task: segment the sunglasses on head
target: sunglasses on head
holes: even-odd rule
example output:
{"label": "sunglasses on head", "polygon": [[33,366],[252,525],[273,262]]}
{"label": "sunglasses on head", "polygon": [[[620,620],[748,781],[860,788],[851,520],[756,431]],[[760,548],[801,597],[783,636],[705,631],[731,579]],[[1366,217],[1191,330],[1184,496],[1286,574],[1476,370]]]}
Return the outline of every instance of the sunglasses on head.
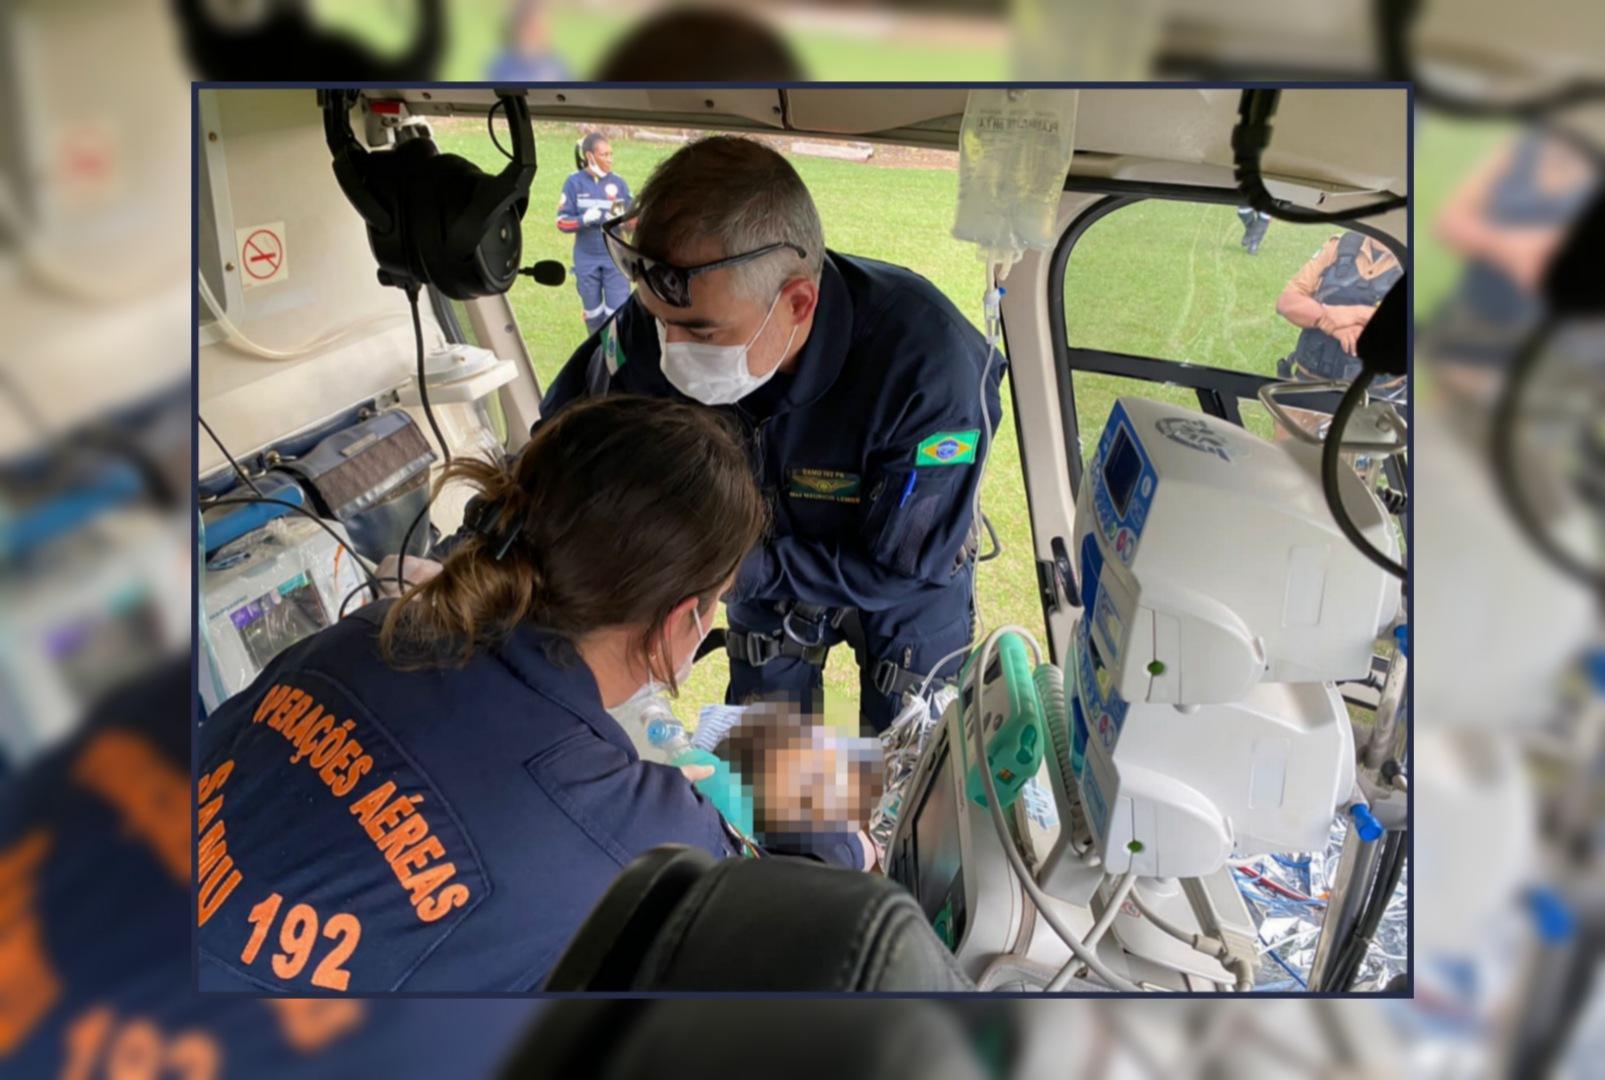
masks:
{"label": "sunglasses on head", "polygon": [[604,223],[603,230],[605,243],[613,263],[632,283],[645,285],[655,298],[672,307],[686,308],[691,306],[690,291],[691,279],[697,275],[749,261],[779,251],[790,250],[800,258],[808,257],[803,248],[788,242],[776,242],[751,251],[692,267],[679,267],[646,255],[623,239],[622,235],[638,218],[638,214],[627,214]]}

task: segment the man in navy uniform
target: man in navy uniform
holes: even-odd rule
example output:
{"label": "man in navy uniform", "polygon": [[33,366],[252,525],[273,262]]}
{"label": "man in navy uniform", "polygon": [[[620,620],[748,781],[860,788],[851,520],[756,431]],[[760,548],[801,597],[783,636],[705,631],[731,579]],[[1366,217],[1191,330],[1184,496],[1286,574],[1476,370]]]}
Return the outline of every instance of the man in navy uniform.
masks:
{"label": "man in navy uniform", "polygon": [[603,222],[629,205],[631,196],[627,183],[612,171],[612,144],[599,131],[585,135],[576,148],[577,170],[564,183],[555,222],[559,231],[574,235],[573,272],[588,333],[594,333],[629,296],[629,283],[608,257],[602,233]]}
{"label": "man in navy uniform", "polygon": [[1252,206],[1239,206],[1236,211],[1244,230],[1240,243],[1249,255],[1256,255],[1269,228],[1271,219],[1269,214],[1263,211],[1256,211]]}
{"label": "man in navy uniform", "polygon": [[1003,360],[937,287],[908,269],[827,250],[819,216],[805,185],[785,158],[754,140],[713,136],[682,148],[656,170],[629,216],[612,220],[603,232],[611,258],[637,287],[630,300],[572,356],[546,396],[547,416],[586,395],[622,392],[699,401],[736,417],[748,433],[756,472],[773,509],[773,532],[746,562],[727,601],[730,703],[785,697],[812,704],[823,687],[822,668],[830,647],[847,640],[859,661],[862,720],[877,733],[891,724],[905,693],[932,671],[951,677],[972,634],[977,490],[989,432],[997,426]]}

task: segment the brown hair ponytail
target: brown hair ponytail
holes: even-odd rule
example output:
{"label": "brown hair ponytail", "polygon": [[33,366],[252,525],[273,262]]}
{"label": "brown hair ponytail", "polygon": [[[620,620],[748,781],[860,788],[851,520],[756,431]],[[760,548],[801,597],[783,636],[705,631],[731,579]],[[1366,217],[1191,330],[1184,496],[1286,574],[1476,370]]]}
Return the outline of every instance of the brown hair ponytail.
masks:
{"label": "brown hair ponytail", "polygon": [[[539,626],[573,642],[604,626],[639,625],[646,628],[638,645],[644,658],[663,646],[661,628],[672,608],[691,595],[705,608],[762,536],[769,519],[741,438],[726,420],[704,407],[623,395],[582,401],[543,425],[511,466],[461,458],[446,469],[442,483],[460,479],[476,489],[493,522],[472,533],[448,556],[439,575],[405,594],[386,615],[379,640],[383,656],[395,667],[465,664],[479,648],[496,645],[524,622]],[[507,542],[505,554],[495,557],[500,542]]]}

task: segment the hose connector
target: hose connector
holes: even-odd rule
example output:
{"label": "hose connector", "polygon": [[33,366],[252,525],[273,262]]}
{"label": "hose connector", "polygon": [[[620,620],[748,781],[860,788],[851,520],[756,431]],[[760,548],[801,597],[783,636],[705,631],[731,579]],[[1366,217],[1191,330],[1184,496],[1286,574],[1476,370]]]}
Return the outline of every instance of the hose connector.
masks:
{"label": "hose connector", "polygon": [[1349,807],[1349,813],[1359,836],[1366,843],[1374,842],[1382,837],[1386,831],[1385,827],[1371,812],[1365,803],[1356,802]]}

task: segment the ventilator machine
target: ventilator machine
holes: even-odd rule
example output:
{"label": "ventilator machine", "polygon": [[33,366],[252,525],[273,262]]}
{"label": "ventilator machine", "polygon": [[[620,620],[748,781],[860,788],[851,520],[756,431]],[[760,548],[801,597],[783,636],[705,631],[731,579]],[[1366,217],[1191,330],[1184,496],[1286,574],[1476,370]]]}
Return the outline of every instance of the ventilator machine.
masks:
{"label": "ventilator machine", "polygon": [[[969,975],[985,988],[1245,989],[1251,985],[1257,933],[1233,878],[1232,862],[1256,855],[1322,849],[1339,814],[1363,840],[1375,840],[1383,829],[1357,782],[1355,739],[1339,684],[1371,677],[1375,643],[1401,615],[1400,583],[1350,545],[1331,518],[1321,490],[1318,447],[1262,439],[1229,422],[1154,400],[1122,397],[1108,419],[1078,494],[1075,541],[1081,609],[1066,657],[1048,664],[1028,631],[1000,627],[972,654],[961,676],[961,693],[928,740],[886,854],[888,872],[908,886]],[[1397,559],[1400,545],[1382,505],[1356,474],[1345,472],[1344,503],[1371,541]],[[1032,779],[1052,792],[1052,808],[1031,807],[1019,796]]]}

